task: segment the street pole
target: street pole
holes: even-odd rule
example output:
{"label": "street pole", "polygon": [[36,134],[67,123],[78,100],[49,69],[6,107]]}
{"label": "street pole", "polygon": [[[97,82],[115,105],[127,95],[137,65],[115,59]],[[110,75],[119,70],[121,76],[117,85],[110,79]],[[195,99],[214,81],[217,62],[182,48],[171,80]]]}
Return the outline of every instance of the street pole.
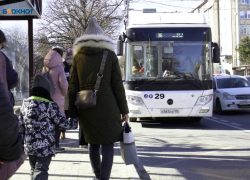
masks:
{"label": "street pole", "polygon": [[125,31],[126,29],[126,28],[129,22],[129,1],[131,0],[125,0],[126,8],[126,13],[125,17],[126,17],[124,24],[125,26]]}
{"label": "street pole", "polygon": [[[217,6],[218,20],[218,44],[221,52],[220,38],[220,9],[219,0],[217,0]],[[221,65],[221,62],[218,64]]]}

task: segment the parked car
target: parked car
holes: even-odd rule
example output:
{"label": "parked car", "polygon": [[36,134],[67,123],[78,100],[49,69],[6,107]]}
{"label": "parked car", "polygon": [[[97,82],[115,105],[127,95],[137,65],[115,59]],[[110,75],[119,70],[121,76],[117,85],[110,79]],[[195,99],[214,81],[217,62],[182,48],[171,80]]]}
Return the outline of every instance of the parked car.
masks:
{"label": "parked car", "polygon": [[250,82],[250,75],[246,76],[245,76],[248,81]]}
{"label": "parked car", "polygon": [[213,74],[213,76],[228,76],[230,74]]}
{"label": "parked car", "polygon": [[232,76],[214,76],[213,79],[214,79],[213,84],[214,93],[213,94],[213,105],[216,110],[218,114],[223,114],[225,110],[226,111],[231,111],[238,110],[236,111],[245,110],[250,110],[250,83],[245,77],[234,75],[230,75]]}

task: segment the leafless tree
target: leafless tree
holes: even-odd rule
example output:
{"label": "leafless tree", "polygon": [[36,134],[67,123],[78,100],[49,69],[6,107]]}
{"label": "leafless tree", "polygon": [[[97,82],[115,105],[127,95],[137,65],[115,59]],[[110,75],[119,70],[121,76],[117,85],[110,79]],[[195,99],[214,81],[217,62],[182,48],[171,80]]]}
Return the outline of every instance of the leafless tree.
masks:
{"label": "leafless tree", "polygon": [[11,61],[14,67],[14,68],[18,74],[19,75],[20,85],[17,86],[17,91],[22,91],[24,92],[29,90],[28,83],[27,78],[28,80],[29,74],[29,69],[28,71],[29,66],[28,53],[28,36],[27,32],[23,31],[19,26],[15,26],[11,28],[5,28],[3,29],[5,34],[7,38],[7,45],[3,50],[3,51],[8,57]]}
{"label": "leafless tree", "polygon": [[37,74],[42,72],[42,69],[44,65],[43,62],[44,58],[51,48],[51,45],[48,38],[47,38],[45,34],[41,34],[40,33],[39,38],[34,38],[34,74]]}
{"label": "leafless tree", "polygon": [[120,30],[122,23],[121,23],[124,17],[124,13],[121,7],[123,0],[50,0],[47,9],[44,10],[43,16],[39,26],[40,27],[38,37],[37,35],[35,43],[40,44],[35,46],[41,50],[45,47],[50,46],[60,46],[65,49],[72,46],[77,37],[81,36],[84,32],[88,24],[88,20],[92,17],[96,17],[100,26],[102,27],[106,35],[110,36],[114,39],[117,38],[117,34]]}

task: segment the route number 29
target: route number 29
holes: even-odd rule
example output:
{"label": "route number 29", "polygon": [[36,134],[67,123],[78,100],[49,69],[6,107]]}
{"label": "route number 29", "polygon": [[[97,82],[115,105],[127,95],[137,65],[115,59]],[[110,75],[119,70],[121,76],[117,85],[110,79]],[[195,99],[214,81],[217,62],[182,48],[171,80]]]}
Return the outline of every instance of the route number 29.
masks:
{"label": "route number 29", "polygon": [[165,97],[165,95],[164,94],[160,94],[156,93],[155,95],[155,99],[164,99]]}

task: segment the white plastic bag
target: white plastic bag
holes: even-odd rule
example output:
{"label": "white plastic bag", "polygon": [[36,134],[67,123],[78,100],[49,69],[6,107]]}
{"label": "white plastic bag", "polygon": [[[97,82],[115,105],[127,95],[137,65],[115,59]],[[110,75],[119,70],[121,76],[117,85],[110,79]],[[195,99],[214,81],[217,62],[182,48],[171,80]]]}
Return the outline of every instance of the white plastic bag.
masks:
{"label": "white plastic bag", "polygon": [[125,164],[127,165],[132,164],[137,164],[139,163],[137,153],[134,137],[133,132],[132,134],[131,128],[127,122],[125,122],[123,126],[123,142],[120,142],[121,151],[121,155],[123,159]]}
{"label": "white plastic bag", "polygon": [[129,144],[134,143],[135,139],[134,141],[134,136],[131,128],[128,123],[129,122],[125,122],[123,126],[123,143],[125,144]]}

